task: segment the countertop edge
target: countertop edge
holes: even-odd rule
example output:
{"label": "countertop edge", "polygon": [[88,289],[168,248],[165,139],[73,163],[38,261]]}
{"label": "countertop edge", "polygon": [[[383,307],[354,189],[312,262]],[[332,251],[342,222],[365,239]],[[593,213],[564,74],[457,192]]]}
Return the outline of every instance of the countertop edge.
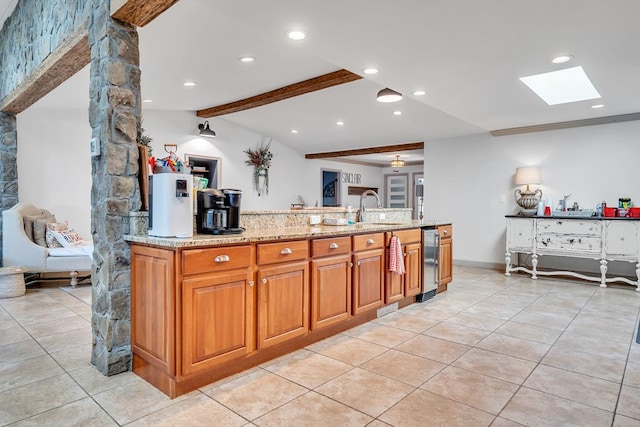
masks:
{"label": "countertop edge", "polygon": [[312,226],[249,230],[239,235],[209,235],[197,234],[190,238],[177,238],[159,237],[144,235],[124,235],[124,240],[131,243],[137,243],[170,248],[180,248],[193,247],[216,246],[249,243],[326,237],[348,235],[352,235],[427,227],[434,227],[452,224],[452,221],[437,220],[421,221],[415,220],[409,223],[395,224],[373,223],[359,223],[355,225],[339,226],[326,226],[322,225]]}

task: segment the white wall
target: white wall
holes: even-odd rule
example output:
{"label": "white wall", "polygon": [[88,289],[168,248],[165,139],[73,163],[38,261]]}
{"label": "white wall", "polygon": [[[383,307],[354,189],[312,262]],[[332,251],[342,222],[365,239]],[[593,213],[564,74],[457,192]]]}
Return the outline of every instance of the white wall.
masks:
{"label": "white wall", "polygon": [[[629,122],[499,137],[486,134],[425,143],[425,216],[429,219],[451,219],[454,224],[454,260],[488,263],[504,263],[506,225],[504,215],[517,212],[513,191],[517,188],[512,180],[516,167],[534,165],[541,166],[543,199],[553,198],[554,207],[563,195],[571,194],[569,205],[576,201],[584,208],[595,208],[596,204],[605,200],[609,206],[617,206],[618,197],[629,197],[640,206],[640,169],[637,165],[640,158],[640,145],[638,141],[640,121]],[[504,195],[507,203],[499,204],[499,195]]]}
{"label": "white wall", "polygon": [[[258,194],[253,188],[253,168],[244,164],[247,157],[243,151],[249,148],[254,149],[264,140],[260,134],[222,119],[216,118],[208,120],[211,128],[217,133],[217,138],[203,138],[198,136],[197,124],[204,122],[191,112],[179,111],[151,110],[144,113],[143,127],[152,140],[153,153],[157,158],[168,155],[164,150],[164,144],[178,144],[177,155],[183,160],[186,153],[222,158],[221,171],[222,171],[221,188],[235,188],[243,191],[241,210],[288,209],[292,203],[298,203],[298,194],[302,197],[308,206],[314,206],[317,200],[322,206],[321,191],[321,168],[338,169],[344,172],[359,173],[362,177],[362,183],[356,185],[381,187],[382,182],[381,168],[348,164],[322,160],[308,160],[301,154],[275,140],[271,141],[271,150],[274,156],[269,173],[269,194]],[[341,187],[342,205],[358,205],[359,196],[347,196],[347,188],[349,184],[343,183]]]}
{"label": "white wall", "polygon": [[63,109],[31,108],[17,116],[18,156],[17,160],[19,185],[19,201],[33,204],[38,207],[50,210],[59,221],[66,221],[84,237],[91,237],[91,164],[89,152],[89,141],[92,133],[88,120],[88,111],[84,109]]}

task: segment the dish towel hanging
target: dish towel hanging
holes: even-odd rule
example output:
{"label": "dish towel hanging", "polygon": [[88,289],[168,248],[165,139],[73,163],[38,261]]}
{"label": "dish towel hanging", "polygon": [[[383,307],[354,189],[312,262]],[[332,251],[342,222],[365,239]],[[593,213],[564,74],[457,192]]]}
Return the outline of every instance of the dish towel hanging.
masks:
{"label": "dish towel hanging", "polygon": [[401,244],[399,238],[396,236],[392,236],[390,243],[389,260],[389,270],[398,274],[404,274],[405,272],[404,259]]}

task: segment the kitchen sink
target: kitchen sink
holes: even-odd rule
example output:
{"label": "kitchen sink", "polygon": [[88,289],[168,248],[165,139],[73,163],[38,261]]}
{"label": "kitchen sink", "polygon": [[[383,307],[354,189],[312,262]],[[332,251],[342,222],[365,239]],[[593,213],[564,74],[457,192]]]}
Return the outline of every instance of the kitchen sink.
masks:
{"label": "kitchen sink", "polygon": [[591,209],[584,209],[586,210],[572,211],[553,211],[553,216],[556,217],[591,217],[595,215],[595,210]]}

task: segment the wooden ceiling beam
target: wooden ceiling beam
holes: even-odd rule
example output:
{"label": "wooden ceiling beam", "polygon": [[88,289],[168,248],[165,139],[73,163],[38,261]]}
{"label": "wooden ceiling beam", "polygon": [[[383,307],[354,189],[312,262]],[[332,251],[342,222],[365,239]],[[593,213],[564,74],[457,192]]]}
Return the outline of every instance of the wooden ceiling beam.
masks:
{"label": "wooden ceiling beam", "polygon": [[91,59],[90,49],[88,39],[88,30],[86,25],[81,25],[76,31],[69,36],[48,56],[42,62],[33,72],[22,81],[20,85],[0,101],[0,111],[8,113],[17,114],[22,112],[39,100],[87,65]]}
{"label": "wooden ceiling beam", "polygon": [[119,20],[139,27],[143,27],[176,3],[179,0],[111,0],[110,9],[111,17]]}
{"label": "wooden ceiling beam", "polygon": [[251,109],[305,94],[361,79],[363,77],[346,70],[342,69],[337,71],[292,84],[261,94],[237,101],[200,110],[196,113],[198,117],[209,118]]}
{"label": "wooden ceiling beam", "polygon": [[305,159],[320,159],[358,155],[384,153],[424,149],[424,142],[415,142],[411,143],[365,148],[330,152],[305,154]]}

